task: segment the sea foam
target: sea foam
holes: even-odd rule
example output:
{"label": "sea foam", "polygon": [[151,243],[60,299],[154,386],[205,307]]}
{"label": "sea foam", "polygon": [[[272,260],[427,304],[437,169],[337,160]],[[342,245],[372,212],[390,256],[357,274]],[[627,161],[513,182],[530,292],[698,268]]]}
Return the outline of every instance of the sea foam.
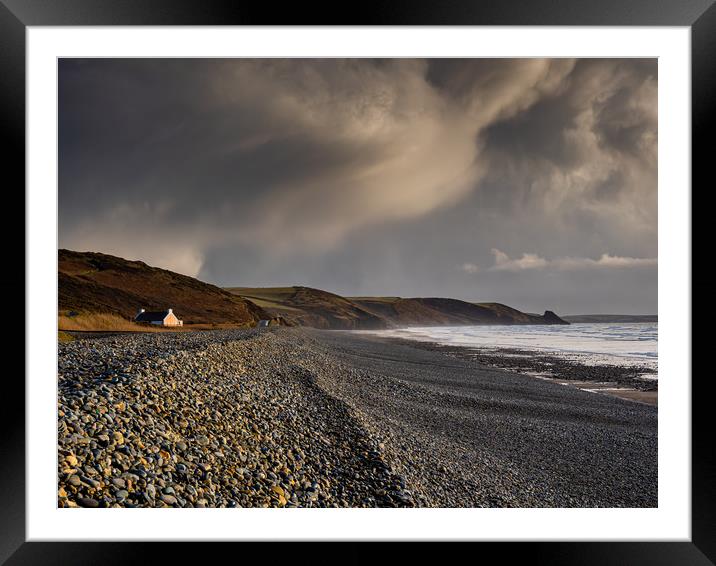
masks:
{"label": "sea foam", "polygon": [[[568,326],[556,325],[503,325],[416,327],[394,329],[370,332],[374,334],[489,350],[511,349],[555,355],[590,365],[604,364],[642,367],[657,371],[657,345],[658,323],[575,323]],[[657,374],[648,374],[651,379],[655,378]]]}

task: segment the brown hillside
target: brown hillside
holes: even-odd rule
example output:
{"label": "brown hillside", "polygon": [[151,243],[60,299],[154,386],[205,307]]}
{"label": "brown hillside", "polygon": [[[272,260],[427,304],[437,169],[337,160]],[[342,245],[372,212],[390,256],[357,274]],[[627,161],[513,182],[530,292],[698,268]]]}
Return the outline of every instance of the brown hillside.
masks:
{"label": "brown hillside", "polygon": [[548,324],[557,322],[538,315],[529,315],[518,310],[499,303],[471,303],[455,299],[439,298],[360,297],[351,299],[357,304],[366,310],[384,318],[395,326],[467,325],[484,324]]}
{"label": "brown hillside", "polygon": [[375,329],[384,328],[388,325],[383,318],[365,310],[350,300],[335,294],[312,288],[297,286],[298,287],[261,288],[232,287],[227,290],[259,305],[274,316],[281,316],[299,325],[327,329]]}
{"label": "brown hillside", "polygon": [[159,310],[170,308],[187,324],[225,324],[248,325],[270,317],[262,308],[220,288],[174,272],[149,266],[141,261],[132,261],[109,255],[89,252],[78,252],[61,249],[58,253],[59,312],[73,311],[83,313],[109,313],[132,319],[138,309]]}
{"label": "brown hillside", "polygon": [[274,316],[281,316],[298,325],[330,329],[375,329],[404,326],[471,325],[482,324],[556,324],[561,319],[528,314],[498,303],[487,303],[475,304],[454,299],[440,298],[362,297],[344,297],[321,290],[305,287],[284,287],[262,288],[233,287],[228,290],[260,306]]}

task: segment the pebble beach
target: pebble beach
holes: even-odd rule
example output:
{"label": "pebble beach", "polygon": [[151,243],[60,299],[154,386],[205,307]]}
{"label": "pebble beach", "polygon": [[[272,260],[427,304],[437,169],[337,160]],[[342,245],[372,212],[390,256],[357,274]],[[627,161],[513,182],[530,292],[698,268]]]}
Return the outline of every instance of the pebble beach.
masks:
{"label": "pebble beach", "polygon": [[63,507],[651,507],[657,506],[657,408],[538,380],[427,349],[349,333],[273,327],[265,330],[227,330],[185,333],[123,334],[58,344],[58,506]]}

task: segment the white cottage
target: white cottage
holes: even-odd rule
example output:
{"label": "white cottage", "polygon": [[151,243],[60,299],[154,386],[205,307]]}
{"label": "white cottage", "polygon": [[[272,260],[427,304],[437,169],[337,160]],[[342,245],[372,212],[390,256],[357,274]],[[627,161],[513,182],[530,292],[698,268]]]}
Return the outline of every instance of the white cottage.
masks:
{"label": "white cottage", "polygon": [[170,308],[164,311],[147,311],[144,309],[140,309],[135,317],[135,322],[141,322],[163,326],[183,326],[183,321],[177,318],[172,309]]}

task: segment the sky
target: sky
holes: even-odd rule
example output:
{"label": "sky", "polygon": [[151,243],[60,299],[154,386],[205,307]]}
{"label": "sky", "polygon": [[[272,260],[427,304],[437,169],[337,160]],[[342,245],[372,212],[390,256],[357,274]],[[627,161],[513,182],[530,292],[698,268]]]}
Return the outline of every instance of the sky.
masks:
{"label": "sky", "polygon": [[59,63],[59,244],[61,248],[108,253],[176,271],[221,286],[312,286],[348,296],[374,295],[443,297],[501,302],[528,312],[649,314],[657,311],[657,59],[468,59],[61,59]]}

